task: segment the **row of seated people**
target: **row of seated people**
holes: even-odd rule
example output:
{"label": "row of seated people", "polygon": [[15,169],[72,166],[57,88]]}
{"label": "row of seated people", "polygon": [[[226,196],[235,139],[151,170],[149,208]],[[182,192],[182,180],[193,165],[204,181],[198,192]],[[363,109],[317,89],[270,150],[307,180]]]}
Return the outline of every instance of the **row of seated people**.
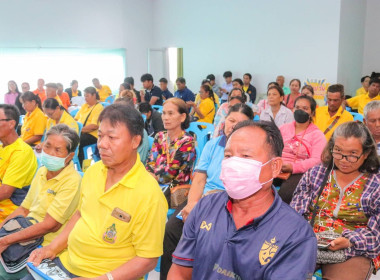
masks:
{"label": "row of seated people", "polygon": [[[248,119],[252,119],[253,116],[253,113],[252,114],[250,114],[250,116],[248,116]],[[168,104],[163,107],[168,107],[169,105],[171,105],[172,102],[168,102]],[[249,107],[245,106],[246,108],[245,109],[248,110],[249,109]],[[307,98],[301,98],[302,99],[308,100]],[[178,110],[178,113],[181,115],[181,113],[179,113],[180,111]],[[244,107],[241,104],[240,107]],[[195,180],[195,178],[194,178],[194,184],[196,180]],[[309,114],[309,119],[310,119],[310,114]],[[201,157],[203,157],[203,153]],[[173,99],[173,102],[175,99]],[[296,105],[298,102],[296,102]],[[184,121],[181,121],[181,123]],[[166,137],[166,139],[169,137]],[[162,148],[162,151],[163,151],[163,148]],[[208,149],[205,149],[207,151]],[[170,162],[170,159],[169,159],[169,162]],[[185,214],[184,216],[186,216]],[[306,109],[307,112],[307,109]],[[169,122],[170,125],[170,122]],[[309,101],[310,102],[310,100]],[[182,134],[182,132],[181,133]],[[174,135],[176,135],[174,134]],[[348,158],[347,159],[348,160]],[[312,100],[312,99],[311,99]],[[310,103],[311,104],[311,103]],[[238,107],[238,106],[237,106]],[[310,106],[311,107],[311,106]],[[179,108],[179,107],[178,107]],[[248,108],[248,109],[247,108]],[[164,109],[165,110],[165,109]],[[183,113],[182,114],[183,114]],[[186,119],[186,118],[185,118]],[[226,125],[227,126],[227,125]],[[183,128],[182,128],[183,129]],[[168,133],[169,134],[169,133]],[[167,148],[166,149],[167,149]],[[191,153],[190,153],[191,154]],[[162,162],[161,162],[162,163]],[[148,169],[149,170],[149,169]],[[162,174],[162,173],[161,173]],[[157,175],[156,175],[157,176]]]}

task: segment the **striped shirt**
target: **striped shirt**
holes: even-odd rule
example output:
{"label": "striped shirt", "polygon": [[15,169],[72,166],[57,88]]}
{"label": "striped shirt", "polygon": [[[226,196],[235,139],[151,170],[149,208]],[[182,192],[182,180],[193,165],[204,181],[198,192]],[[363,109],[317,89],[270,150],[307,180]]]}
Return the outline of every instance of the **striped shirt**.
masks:
{"label": "striped shirt", "polygon": [[[345,253],[348,258],[356,256],[365,256],[372,259],[377,257],[380,252],[380,189],[379,185],[380,181],[380,173],[370,174],[366,183],[360,199],[361,204],[364,212],[368,218],[367,227],[359,228],[353,231],[347,229],[343,231],[342,236],[348,239],[354,246],[345,249]],[[310,214],[310,208],[313,207],[312,202],[317,196],[325,175],[327,168],[321,164],[310,169],[304,174],[295,191],[290,206],[296,210],[300,214],[305,216]]]}

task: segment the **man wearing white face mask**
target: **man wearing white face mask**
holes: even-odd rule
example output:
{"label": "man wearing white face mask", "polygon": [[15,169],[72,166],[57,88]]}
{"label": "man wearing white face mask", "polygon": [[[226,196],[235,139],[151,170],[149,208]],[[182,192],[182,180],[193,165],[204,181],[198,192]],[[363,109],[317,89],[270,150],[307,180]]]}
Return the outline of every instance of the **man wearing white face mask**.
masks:
{"label": "man wearing white face mask", "polygon": [[316,262],[317,242],[311,227],[307,222],[280,199],[272,185],[272,180],[280,173],[282,165],[281,155],[283,147],[282,138],[278,129],[274,124],[267,122],[260,122],[244,121],[236,126],[226,145],[225,152],[225,157],[222,163],[221,178],[227,191],[210,195],[200,200],[190,214],[184,226],[183,235],[173,256],[173,262],[168,279],[286,279],[298,280],[312,279]]}

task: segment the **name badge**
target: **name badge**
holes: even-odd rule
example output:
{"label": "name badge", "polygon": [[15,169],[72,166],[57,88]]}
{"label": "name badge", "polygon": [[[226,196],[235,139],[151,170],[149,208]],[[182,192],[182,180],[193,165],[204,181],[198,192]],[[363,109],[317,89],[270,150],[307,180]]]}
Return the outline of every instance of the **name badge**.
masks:
{"label": "name badge", "polygon": [[129,223],[131,219],[131,215],[127,213],[120,209],[121,208],[115,207],[117,208],[114,208],[111,214],[111,216],[115,218],[124,222],[125,222]]}

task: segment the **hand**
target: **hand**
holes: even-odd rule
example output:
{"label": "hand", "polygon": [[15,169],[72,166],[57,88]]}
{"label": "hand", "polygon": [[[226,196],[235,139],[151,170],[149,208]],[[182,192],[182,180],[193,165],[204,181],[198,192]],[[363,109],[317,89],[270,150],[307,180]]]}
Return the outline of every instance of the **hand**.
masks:
{"label": "hand", "polygon": [[43,259],[48,259],[53,260],[56,256],[55,252],[48,247],[50,246],[46,246],[35,250],[32,252],[28,259],[28,262],[32,262],[35,267],[36,265],[36,267],[40,264]]}
{"label": "hand", "polygon": [[42,147],[41,143],[39,144],[37,144],[34,149],[36,149],[34,150],[38,153],[41,153],[42,151]]}
{"label": "hand", "polygon": [[183,208],[181,212],[182,214],[183,222],[185,222],[188,216],[197,203],[198,202],[193,203],[195,202],[188,202],[188,204]]}
{"label": "hand", "polygon": [[0,254],[6,250],[10,244],[7,244],[5,240],[4,241],[4,237],[2,238],[0,238]]}
{"label": "hand", "polygon": [[332,241],[331,242],[329,247],[328,248],[329,250],[336,251],[342,249],[349,248],[351,245],[350,241],[346,238],[342,237],[339,237]]}
{"label": "hand", "polygon": [[227,91],[226,89],[222,88],[220,88],[220,91],[224,93],[228,92]]}
{"label": "hand", "polygon": [[288,164],[283,164],[281,171],[284,172],[288,172],[292,173],[293,171],[293,166],[291,164],[287,163]]}
{"label": "hand", "polygon": [[186,104],[191,105],[189,106],[195,107],[196,104],[192,101],[187,101]]}
{"label": "hand", "polygon": [[141,97],[145,96],[145,90],[140,90],[140,95]]}

